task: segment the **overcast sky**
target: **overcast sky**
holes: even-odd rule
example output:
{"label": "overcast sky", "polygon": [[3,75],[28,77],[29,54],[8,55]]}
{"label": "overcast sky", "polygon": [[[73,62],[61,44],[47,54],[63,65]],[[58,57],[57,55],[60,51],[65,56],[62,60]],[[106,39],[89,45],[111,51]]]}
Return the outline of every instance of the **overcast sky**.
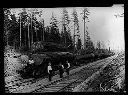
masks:
{"label": "overcast sky", "polygon": [[[96,43],[98,41],[103,41],[101,42],[105,43],[106,47],[108,47],[108,41],[110,46],[113,49],[124,49],[124,17],[117,17],[117,19],[114,15],[118,13],[120,13],[120,14],[124,12],[124,10],[121,6],[123,5],[115,5],[111,7],[88,7],[88,8],[90,12],[89,18],[90,22],[87,23],[89,35],[90,35],[93,42]],[[45,26],[49,25],[50,19],[53,11],[54,16],[60,21],[62,17],[62,11],[63,7],[61,8],[41,8],[38,10],[42,10],[42,14],[41,18],[43,18],[44,18]],[[68,7],[67,9],[68,13],[71,20],[72,16],[73,8],[75,8],[77,12],[78,16],[79,23],[80,29],[80,34],[83,44],[84,27],[83,29],[84,23],[83,25],[82,15],[79,13],[82,13],[83,7]],[[15,9],[15,13],[16,12],[18,13],[20,9]],[[62,28],[61,23],[59,26],[60,30]],[[73,30],[71,30],[72,35],[73,34]],[[39,19],[41,19],[40,18],[36,17]],[[14,12],[14,9],[13,10]]]}

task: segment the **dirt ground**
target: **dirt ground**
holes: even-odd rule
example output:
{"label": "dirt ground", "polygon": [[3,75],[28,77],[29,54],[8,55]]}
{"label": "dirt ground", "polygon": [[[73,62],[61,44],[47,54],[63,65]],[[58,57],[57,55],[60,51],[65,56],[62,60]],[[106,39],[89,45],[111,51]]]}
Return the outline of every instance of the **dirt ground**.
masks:
{"label": "dirt ground", "polygon": [[126,91],[125,86],[125,64],[124,55],[121,55],[116,58],[116,59],[112,61],[112,63],[105,67],[103,71],[101,73],[100,71],[100,76],[95,79],[90,85],[88,90],[86,91],[97,92],[97,91],[100,92],[98,91],[103,92],[107,91],[118,92],[124,92]]}

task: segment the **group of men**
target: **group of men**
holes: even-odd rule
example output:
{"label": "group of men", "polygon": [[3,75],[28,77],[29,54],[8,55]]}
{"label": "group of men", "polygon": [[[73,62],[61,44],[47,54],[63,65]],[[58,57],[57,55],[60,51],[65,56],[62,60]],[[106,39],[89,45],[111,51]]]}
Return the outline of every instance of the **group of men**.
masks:
{"label": "group of men", "polygon": [[[70,63],[67,61],[66,62],[65,67],[61,62],[58,67],[60,68],[58,68],[59,70],[59,74],[61,79],[63,77],[64,69],[66,72],[68,76],[69,74]],[[53,67],[51,66],[51,62],[48,63],[47,71],[49,75],[49,80],[50,82],[53,74]],[[29,61],[29,65],[32,64],[34,64],[34,60],[30,57]]]}
{"label": "group of men", "polygon": [[[61,62],[59,65],[59,70],[60,78],[64,77],[63,76],[64,71],[65,69],[68,76],[69,74],[69,72],[70,64],[67,60],[64,68],[64,66]],[[51,64],[51,62],[49,62],[48,65],[48,70],[47,68],[49,76],[49,81],[51,81],[51,79],[53,71]]]}

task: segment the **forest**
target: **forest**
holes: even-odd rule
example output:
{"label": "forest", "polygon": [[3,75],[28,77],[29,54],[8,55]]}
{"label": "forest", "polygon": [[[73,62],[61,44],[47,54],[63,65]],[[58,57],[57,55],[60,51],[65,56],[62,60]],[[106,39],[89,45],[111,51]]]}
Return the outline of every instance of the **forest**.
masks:
{"label": "forest", "polygon": [[[88,9],[86,8],[84,8],[81,14],[83,16],[84,32],[84,45],[82,45],[81,37],[80,36],[80,32],[82,32],[79,28],[79,23],[77,11],[74,9],[73,8],[71,20],[69,17],[69,14],[65,7],[64,9],[63,7],[62,17],[61,21],[58,21],[53,12],[50,20],[50,24],[47,26],[46,27],[44,21],[46,20],[40,16],[43,15],[43,12],[38,10],[38,8],[31,8],[28,13],[27,9],[29,8],[24,8],[20,9],[23,10],[18,14],[18,18],[14,13],[11,12],[11,8],[5,8],[3,9],[4,13],[4,46],[11,46],[18,50],[26,51],[39,48],[42,48],[41,44],[50,42],[52,44],[66,48],[71,52],[80,53],[92,53],[97,49],[101,49],[102,42],[97,42],[97,47],[94,47],[94,44],[89,34],[88,30],[85,30],[85,27],[87,27],[85,24],[90,21],[89,20],[88,17],[90,13]],[[73,27],[74,32],[72,37],[71,32],[71,27]],[[37,15],[42,19],[38,21],[36,15]],[[62,30],[59,29],[59,24],[61,23]],[[73,26],[70,27],[69,24],[73,22]]]}

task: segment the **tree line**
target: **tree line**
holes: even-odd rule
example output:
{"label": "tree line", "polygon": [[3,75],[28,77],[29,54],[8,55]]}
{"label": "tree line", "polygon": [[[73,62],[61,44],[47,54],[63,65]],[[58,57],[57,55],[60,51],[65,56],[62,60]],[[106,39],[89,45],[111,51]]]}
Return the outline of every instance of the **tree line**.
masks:
{"label": "tree line", "polygon": [[[68,47],[75,51],[79,50],[82,48],[82,44],[80,36],[79,23],[78,16],[76,11],[77,10],[73,9],[71,20],[69,17],[68,10],[67,12],[66,8],[63,8],[62,17],[62,21],[58,21],[53,12],[50,21],[50,25],[46,26],[44,26],[44,22],[45,20],[41,17],[42,13],[42,11],[38,11],[36,8],[31,10],[32,11],[28,12],[27,13],[26,8],[22,8],[22,11],[17,15],[19,15],[17,19],[16,15],[11,13],[10,9],[6,8],[8,9],[4,9],[4,36],[5,46],[8,45],[13,46],[16,48],[25,48],[23,47],[30,49],[34,42],[52,42],[58,44],[62,44],[64,47]],[[88,32],[88,30],[86,30],[84,34],[84,46],[86,51],[89,51],[93,52],[94,48],[93,42],[92,42]],[[84,25],[84,31],[85,29],[85,19],[88,18],[88,13],[90,12],[86,13],[87,9],[84,9],[83,13]],[[71,35],[71,27],[69,27],[69,25],[72,21],[74,23],[73,26],[74,32],[72,37]],[[62,25],[62,30],[59,30],[58,24],[61,23]],[[39,21],[37,20],[36,15],[38,15],[41,20]]]}

